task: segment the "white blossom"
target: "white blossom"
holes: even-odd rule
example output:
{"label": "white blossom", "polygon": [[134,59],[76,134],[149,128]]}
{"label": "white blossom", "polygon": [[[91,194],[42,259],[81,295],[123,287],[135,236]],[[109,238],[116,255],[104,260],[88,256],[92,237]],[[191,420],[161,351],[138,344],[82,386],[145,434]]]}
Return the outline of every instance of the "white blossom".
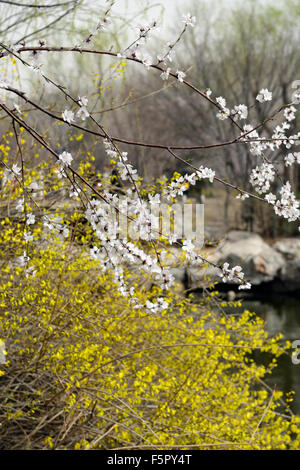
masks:
{"label": "white blossom", "polygon": [[216,102],[219,104],[220,108],[220,109],[216,116],[217,116],[218,119],[223,120],[227,119],[230,115],[230,111],[229,108],[226,107],[226,99],[220,96],[216,98]]}
{"label": "white blossom", "polygon": [[18,199],[16,207],[16,210],[19,212],[23,212],[24,210],[24,198],[19,198],[21,199]]}
{"label": "white blossom", "polygon": [[291,166],[294,162],[300,163],[300,152],[293,152],[295,153],[290,153],[284,157],[285,165],[286,166]]}
{"label": "white blossom", "polygon": [[76,113],[76,117],[82,120],[83,121],[90,115],[86,107],[85,106],[81,106]]}
{"label": "white blossom", "polygon": [[192,242],[191,240],[184,240],[182,248],[182,250],[187,252],[189,253],[193,252],[193,251],[195,247],[195,246]]}
{"label": "white blossom", "polygon": [[72,188],[72,189],[69,193],[69,197],[72,198],[77,198],[79,195],[81,191],[80,188]]}
{"label": "white blossom", "polygon": [[290,222],[295,221],[300,217],[299,203],[296,198],[295,194],[292,192],[290,182],[285,183],[280,190],[280,199],[277,200],[273,207],[276,214],[285,218]]}
{"label": "white blossom", "polygon": [[29,213],[27,214],[26,223],[28,225],[33,225],[35,222],[35,215],[33,213]]}
{"label": "white blossom", "polygon": [[24,250],[23,255],[21,255],[21,256],[17,258],[16,263],[18,266],[23,267],[28,264],[28,263],[30,259],[30,258]]}
{"label": "white blossom", "polygon": [[141,60],[143,64],[146,68],[147,69],[149,69],[152,64],[152,60],[151,56],[144,56]]}
{"label": "white blossom", "polygon": [[256,97],[256,100],[262,103],[266,101],[271,101],[272,99],[272,92],[271,92],[267,89],[261,89],[259,93]]}
{"label": "white blossom", "polygon": [[293,94],[293,98],[294,98],[293,104],[298,105],[300,102],[300,92],[297,92]]}
{"label": "white blossom", "polygon": [[231,111],[231,113],[233,117],[234,120],[241,119],[247,119],[248,115],[248,109],[246,105],[240,104],[241,105],[236,105]]}
{"label": "white blossom", "polygon": [[88,101],[87,97],[83,96],[82,97],[78,96],[78,104],[81,106],[87,106],[88,102]]}
{"label": "white blossom", "polygon": [[150,194],[148,194],[148,197],[150,205],[160,204],[160,193],[159,195],[158,193],[153,196]]}
{"label": "white blossom", "polygon": [[274,205],[276,201],[276,197],[273,193],[269,193],[265,195],[265,200],[270,204]]}
{"label": "white blossom", "polygon": [[285,162],[285,166],[290,166],[295,162],[295,158],[293,153],[290,153],[284,157]]}
{"label": "white blossom", "polygon": [[201,179],[207,178],[212,184],[215,176],[215,171],[211,169],[206,167],[200,166],[198,171],[197,172],[197,177]]}
{"label": "white blossom", "polygon": [[162,74],[160,75],[163,80],[168,80],[171,69],[169,68],[167,68],[164,72],[160,73]]}
{"label": "white blossom", "polygon": [[236,199],[239,199],[244,200],[248,198],[249,198],[249,194],[248,194],[244,192],[240,192],[236,197]]}
{"label": "white blossom", "polygon": [[287,121],[291,121],[295,119],[296,108],[294,106],[290,106],[284,110],[284,117],[285,117]]}
{"label": "white blossom", "polygon": [[24,232],[24,239],[26,242],[30,242],[33,241],[34,238],[32,234],[30,233],[32,232]]}
{"label": "white blossom", "polygon": [[25,271],[25,276],[28,280],[29,277],[34,277],[37,272],[38,271],[34,269],[34,266],[32,266],[28,268]]}
{"label": "white blossom", "polygon": [[185,77],[186,76],[184,72],[177,70],[176,73],[178,81],[183,82],[183,81]]}
{"label": "white blossom", "polygon": [[63,167],[68,166],[70,165],[73,159],[72,155],[69,153],[65,151],[59,155],[59,159]]}
{"label": "white blossom", "polygon": [[210,97],[212,93],[212,90],[209,88],[207,88],[204,92],[207,97]]}
{"label": "white blossom", "polygon": [[20,106],[18,104],[14,103],[14,108],[17,112],[18,113],[21,115],[22,113]]}
{"label": "white blossom", "polygon": [[267,192],[270,188],[270,184],[274,181],[275,175],[274,165],[268,163],[264,163],[260,166],[256,166],[252,171],[250,175],[250,182],[255,188],[257,192],[261,194]]}
{"label": "white blossom", "polygon": [[74,115],[73,111],[69,110],[66,109],[62,114],[62,116],[63,120],[69,123],[70,125],[73,121],[74,123]]}
{"label": "white blossom", "polygon": [[12,169],[11,171],[17,176],[19,176],[21,173],[21,169],[18,165],[14,164],[13,163]]}
{"label": "white blossom", "polygon": [[222,107],[220,108],[225,108],[226,106],[226,99],[220,96],[216,98],[216,102]]}
{"label": "white blossom", "polygon": [[182,22],[187,26],[189,26],[194,27],[196,23],[196,17],[191,15],[190,13],[187,14],[182,16]]}
{"label": "white blossom", "polygon": [[161,297],[156,299],[156,302],[152,302],[148,300],[146,302],[145,307],[152,313],[158,313],[168,308],[169,304]]}
{"label": "white blossom", "polygon": [[245,281],[244,278],[244,274],[242,270],[242,267],[238,265],[231,268],[229,267],[229,263],[225,262],[221,267],[221,271],[220,277],[222,277],[223,282],[226,283],[226,282],[239,283],[239,289],[248,289],[252,288],[250,283]]}

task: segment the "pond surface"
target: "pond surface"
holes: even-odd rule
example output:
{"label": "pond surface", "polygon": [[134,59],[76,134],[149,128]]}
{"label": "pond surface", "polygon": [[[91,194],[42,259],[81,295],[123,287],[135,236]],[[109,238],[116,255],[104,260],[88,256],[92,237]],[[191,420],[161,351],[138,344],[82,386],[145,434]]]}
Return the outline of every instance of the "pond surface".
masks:
{"label": "pond surface", "polygon": [[[257,314],[264,319],[266,329],[272,336],[282,332],[284,340],[300,340],[300,299],[287,297],[275,297],[270,300],[269,299],[251,300],[244,300],[242,304],[243,306],[242,311],[246,309]],[[272,388],[276,385],[277,389],[286,392],[293,390],[295,393],[295,397],[291,407],[293,412],[300,415],[300,364],[293,364],[290,356],[284,355],[278,359],[278,367],[273,371],[272,375],[266,381]]]}

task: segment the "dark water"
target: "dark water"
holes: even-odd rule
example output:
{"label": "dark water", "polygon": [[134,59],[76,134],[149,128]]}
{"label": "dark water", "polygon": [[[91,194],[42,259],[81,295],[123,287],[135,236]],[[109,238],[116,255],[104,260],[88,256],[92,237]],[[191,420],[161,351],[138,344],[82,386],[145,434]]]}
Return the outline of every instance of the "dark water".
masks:
{"label": "dark water", "polygon": [[[300,299],[287,297],[275,297],[270,300],[244,300],[242,310],[246,309],[257,314],[265,320],[265,328],[272,336],[282,332],[284,340],[300,340]],[[296,393],[291,408],[295,414],[300,414],[300,364],[293,364],[291,356],[284,355],[278,359],[278,367],[273,371],[272,375],[265,380],[273,388],[276,384],[276,389],[286,392],[293,390]],[[258,363],[262,359],[257,357]]]}

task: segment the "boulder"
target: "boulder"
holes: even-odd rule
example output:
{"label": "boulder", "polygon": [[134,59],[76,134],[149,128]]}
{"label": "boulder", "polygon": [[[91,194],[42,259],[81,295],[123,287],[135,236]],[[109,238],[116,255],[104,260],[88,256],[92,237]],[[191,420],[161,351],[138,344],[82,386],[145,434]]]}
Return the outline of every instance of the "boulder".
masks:
{"label": "boulder", "polygon": [[[278,292],[300,292],[300,238],[289,238],[283,239],[277,242],[271,247],[264,241],[260,235],[250,232],[234,230],[228,233],[224,239],[214,251],[207,256],[207,260],[219,265],[228,262],[232,268],[236,265],[242,266],[246,281],[250,281],[254,287],[266,282],[272,282],[274,290]],[[207,279],[214,281],[221,281],[219,269],[210,265],[206,266],[189,265],[184,263],[180,257],[180,250],[174,248],[174,256],[169,264],[172,273],[177,281],[187,288],[197,289],[207,286]]]}
{"label": "boulder", "polygon": [[296,292],[300,293],[300,257],[288,262],[287,262],[281,270],[279,274],[279,278],[281,282],[280,289],[283,292]]}
{"label": "boulder", "polygon": [[230,231],[227,235],[224,241],[210,258],[211,261],[220,264],[227,261],[231,267],[238,265],[242,266],[245,275],[245,279],[249,280],[253,285],[257,285],[263,282],[269,282],[273,280],[279,275],[280,271],[285,265],[285,260],[281,253],[271,247],[257,234],[244,231]]}
{"label": "boulder", "polygon": [[273,245],[273,248],[285,257],[286,259],[291,260],[298,258],[300,259],[300,237],[298,238],[288,238],[282,239],[277,242]]}

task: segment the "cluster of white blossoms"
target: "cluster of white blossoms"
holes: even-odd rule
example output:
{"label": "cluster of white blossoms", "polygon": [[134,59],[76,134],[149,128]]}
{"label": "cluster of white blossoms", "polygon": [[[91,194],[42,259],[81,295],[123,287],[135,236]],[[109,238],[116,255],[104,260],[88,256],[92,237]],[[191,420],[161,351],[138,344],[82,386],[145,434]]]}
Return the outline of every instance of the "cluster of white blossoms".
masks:
{"label": "cluster of white blossoms", "polygon": [[46,231],[49,230],[50,232],[54,232],[58,235],[59,235],[62,240],[68,237],[69,233],[69,229],[62,221],[61,217],[57,216],[51,217],[48,216],[50,215],[44,215],[42,219],[43,227]]}
{"label": "cluster of white blossoms", "polygon": [[24,210],[24,204],[25,200],[24,197],[22,198],[20,198],[17,200],[16,209],[18,212],[23,212]]}
{"label": "cluster of white blossoms", "polygon": [[[275,179],[275,169],[273,164],[264,162],[260,165],[258,165],[251,171],[250,178],[250,182],[257,192],[261,194],[268,192],[265,196],[265,200],[274,208],[275,213],[279,216],[286,218],[290,222],[298,220],[300,216],[299,204],[289,182],[283,185],[279,191],[280,197],[278,198],[270,191],[271,185]],[[274,130],[270,141],[266,141],[265,137],[259,137],[258,133],[252,126],[248,124],[244,126],[243,130],[246,135],[242,137],[242,140],[248,143],[250,152],[258,156],[263,156],[265,151],[273,151],[278,150],[282,145],[288,150],[299,141],[300,133],[293,135],[287,136],[286,133],[291,127],[290,122],[295,119],[296,107],[290,106],[284,110],[284,117],[286,120],[281,125],[277,125]],[[300,164],[300,152],[290,152],[284,158],[284,162],[286,166],[290,166],[296,162]],[[272,93],[266,89],[262,89],[257,96],[257,100],[261,103],[272,100]]]}
{"label": "cluster of white blossoms", "polygon": [[74,122],[74,112],[70,110],[65,109],[62,115],[63,120],[69,124],[72,124],[70,123]]}
{"label": "cluster of white blossoms", "polygon": [[184,240],[183,243],[182,249],[185,253],[185,258],[193,264],[199,264],[203,263],[203,259],[200,255],[195,252],[195,246],[192,242],[191,240]]}
{"label": "cluster of white blossoms", "polygon": [[280,190],[280,199],[276,201],[274,205],[274,209],[276,214],[285,218],[290,222],[298,220],[300,216],[299,203],[296,198],[295,194],[292,192],[290,182],[285,183]]}
{"label": "cluster of white blossoms", "polygon": [[72,155],[68,152],[64,151],[59,155],[59,159],[60,169],[58,170],[59,172],[59,177],[64,177],[66,176],[65,169],[69,167],[70,166],[73,159]]}
{"label": "cluster of white blossoms", "polygon": [[87,97],[83,96],[82,97],[78,96],[78,103],[80,106],[75,116],[83,121],[88,117],[89,117],[89,113],[87,109],[88,101]]}
{"label": "cluster of white blossoms", "polygon": [[[121,269],[122,263],[140,265],[143,270],[153,276],[162,289],[168,289],[173,285],[174,279],[168,268],[162,266],[159,259],[155,259],[139,248],[133,243],[122,237],[122,229],[116,216],[116,207],[119,216],[129,217],[133,234],[138,234],[141,239],[150,241],[156,238],[159,230],[159,218],[150,211],[146,202],[141,199],[137,191],[133,192],[130,187],[126,191],[126,197],[119,199],[118,195],[104,191],[102,195],[107,204],[106,208],[101,200],[91,200],[85,215],[101,244],[92,248],[90,252],[93,259],[97,260],[101,269]],[[190,175],[186,175],[171,184],[167,194],[177,194],[187,189],[186,184],[195,184],[198,178],[207,178],[212,182],[215,174],[212,169],[200,167],[198,171]],[[104,143],[107,154],[111,158],[119,159],[118,166],[122,177],[122,172],[127,172],[124,176],[130,182],[132,175],[135,179],[136,172],[127,161],[127,153],[119,151],[107,138]],[[204,259],[195,253],[194,246],[191,240],[184,240],[182,249],[188,259],[193,263],[201,263]],[[148,195],[150,207],[160,203],[161,194]],[[129,290],[125,287],[122,276],[118,278],[119,284],[118,288],[122,295],[128,295]],[[162,309],[167,306],[158,300],[152,305],[148,304],[149,309],[156,312],[158,308]]]}
{"label": "cluster of white blossoms", "polygon": [[125,181],[128,180],[133,183],[138,180],[138,176],[137,171],[132,165],[128,163],[127,152],[121,152],[106,138],[103,143],[107,154],[111,159],[119,160],[117,164],[120,174],[121,179]]}
{"label": "cluster of white blossoms", "polygon": [[116,55],[120,58],[124,58],[128,57],[135,58],[142,61],[148,69],[152,64],[152,60],[150,56],[145,56],[142,49],[146,44],[151,37],[153,32],[158,29],[158,24],[156,20],[146,25],[142,25],[138,27],[138,38],[134,41],[125,49]]}
{"label": "cluster of white blossoms", "polygon": [[137,170],[133,168],[132,164],[127,163],[127,154],[126,152],[122,152],[121,156],[119,156],[119,160],[120,160],[117,165],[120,171],[120,176],[122,180],[137,181],[138,177]]}
{"label": "cluster of white blossoms", "polygon": [[293,152],[295,153],[290,153],[284,157],[285,164],[286,166],[290,166],[296,162],[299,164],[300,164],[300,152]]}
{"label": "cluster of white blossoms", "polygon": [[160,297],[156,299],[156,302],[152,302],[148,300],[147,300],[145,305],[146,309],[152,313],[159,313],[162,311],[167,309],[169,305],[162,297]]}
{"label": "cluster of white blossoms", "polygon": [[[103,198],[107,203],[97,200],[91,200],[85,213],[85,217],[90,223],[101,245],[93,247],[91,251],[91,256],[98,261],[99,265],[103,270],[110,269],[121,269],[123,263],[140,265],[143,270],[153,276],[159,281],[161,288],[167,289],[173,284],[174,279],[169,270],[161,266],[158,258],[153,258],[127,239],[122,230],[121,217],[130,218],[132,235],[138,234],[141,239],[148,241],[157,238],[159,227],[159,219],[149,209],[146,202],[141,199],[136,191],[134,192],[128,187],[125,198],[119,199],[118,194],[112,194],[107,191],[103,191]],[[116,147],[106,138],[104,145],[109,158],[119,158],[118,166],[120,171],[120,176],[132,183],[138,178],[136,171],[127,161],[127,153],[118,151]],[[130,295],[122,276],[117,279],[119,292],[123,295]],[[160,200],[158,194],[149,199],[154,205]],[[116,207],[119,219],[116,215]]]}
{"label": "cluster of white blossoms", "polygon": [[186,76],[184,72],[182,71],[177,70],[176,73],[178,81],[183,82],[185,77]]}
{"label": "cluster of white blossoms", "polygon": [[226,99],[220,96],[216,98],[216,102],[218,103],[219,107],[219,111],[216,116],[221,120],[223,120],[227,119],[230,115],[230,110],[227,106],[226,108]]}
{"label": "cluster of white blossoms", "polygon": [[16,180],[16,178],[20,177],[21,173],[21,169],[17,164],[13,164],[11,169],[7,167],[3,173],[2,179],[2,183],[3,187],[11,182]]}
{"label": "cluster of white blossoms", "polygon": [[168,80],[170,72],[171,72],[171,68],[169,67],[160,74],[162,75],[160,75],[163,80]]}
{"label": "cluster of white blossoms", "polygon": [[231,110],[231,114],[234,120],[243,119],[247,119],[248,115],[248,109],[246,105],[242,104],[234,106],[235,107]]}
{"label": "cluster of white blossoms", "polygon": [[229,267],[229,263],[225,262],[221,267],[222,273],[221,271],[220,278],[221,276],[224,283],[231,282],[236,283],[240,284],[238,288],[240,290],[244,289],[248,289],[252,288],[250,283],[245,281],[244,278],[244,274],[242,270],[242,267],[238,265],[232,268]]}
{"label": "cluster of white blossoms", "polygon": [[72,155],[68,152],[64,151],[59,156],[59,160],[63,168],[64,167],[70,166],[73,159]]}
{"label": "cluster of white blossoms", "polygon": [[18,165],[14,164],[13,163],[11,171],[14,175],[19,176],[21,173],[21,169]]}
{"label": "cluster of white blossoms", "polygon": [[[216,116],[221,120],[225,120],[231,116],[234,121],[245,119],[247,119],[248,115],[248,110],[247,106],[243,104],[235,105],[233,109],[231,110],[227,107],[226,103],[226,99],[221,96],[218,96],[215,101],[218,105],[219,109],[219,111]],[[212,92],[209,88],[205,93],[209,98]]]}
{"label": "cluster of white blossoms", "polygon": [[28,280],[29,277],[34,277],[37,272],[37,271],[34,266],[28,266],[28,265],[30,261],[30,257],[25,250],[22,255],[16,258],[13,264],[14,264],[17,266],[24,268],[26,268],[24,271],[25,276]]}
{"label": "cluster of white blossoms", "polygon": [[209,179],[210,183],[214,183],[213,182],[215,175],[215,171],[211,169],[206,167],[200,166],[197,172],[196,173],[197,177],[201,180],[202,179]]}
{"label": "cluster of white blossoms", "polygon": [[16,264],[21,267],[23,267],[27,265],[30,259],[30,258],[27,254],[25,250],[23,253],[23,255],[19,256],[16,260]]}
{"label": "cluster of white blossoms", "polygon": [[105,6],[105,12],[104,10],[103,16],[98,22],[95,28],[91,31],[89,33],[83,40],[81,44],[80,43],[78,47],[86,46],[90,47],[94,45],[94,43],[96,36],[99,32],[99,31],[103,32],[107,31],[108,28],[111,23],[111,19],[109,17],[110,12],[111,14],[111,10],[116,0],[106,0],[106,4],[107,2],[109,4]]}
{"label": "cluster of white blossoms", "polygon": [[[240,139],[245,142],[249,143],[249,149],[251,153],[258,156],[262,155],[263,151],[267,149],[267,143],[263,142],[264,138],[260,138],[258,132],[255,130],[253,128],[250,124],[247,124],[243,126],[243,131],[241,134],[244,136]],[[246,134],[245,136],[243,135]]]}
{"label": "cluster of white blossoms", "polygon": [[88,100],[85,96],[82,97],[78,96],[78,100],[77,102],[80,107],[76,113],[76,114],[71,110],[65,109],[62,114],[62,116],[63,120],[69,124],[71,124],[75,122],[75,118],[77,118],[83,121],[88,117],[89,117],[89,113],[87,108]]}
{"label": "cluster of white blossoms", "polygon": [[256,95],[256,100],[260,102],[261,103],[272,100],[272,92],[271,92],[267,89],[261,89],[257,96]]}
{"label": "cluster of white blossoms", "polygon": [[[125,296],[129,296],[136,308],[140,306],[134,296],[134,289],[126,286],[122,264],[137,264],[147,273],[155,278],[163,289],[168,289],[173,283],[174,279],[169,270],[161,265],[160,256],[155,247],[156,257],[148,254],[133,243],[127,240],[117,216],[127,217],[130,221],[132,234],[138,234],[141,239],[153,244],[159,233],[159,219],[152,210],[164,196],[168,200],[182,195],[191,185],[195,185],[198,180],[206,179],[213,184],[215,176],[214,170],[202,166],[193,173],[181,175],[167,186],[162,194],[148,194],[148,201],[143,200],[139,192],[138,172],[128,161],[126,152],[121,152],[111,139],[103,140],[107,155],[116,162],[120,178],[131,186],[124,190],[125,197],[121,201],[118,195],[102,190],[101,195],[106,205],[99,199],[92,200],[88,203],[85,216],[95,233],[98,243],[90,251],[91,257],[97,261],[102,270],[113,269],[119,292]],[[250,174],[250,183],[259,194],[265,194],[265,200],[272,205],[276,214],[294,222],[300,218],[299,204],[289,182],[282,186],[277,196],[269,191],[276,175],[274,164],[268,162],[265,152],[271,152],[284,147],[288,150],[300,140],[300,132],[295,135],[286,135],[297,112],[295,106],[288,105],[283,112],[285,121],[276,126],[270,139],[259,135],[258,130],[261,126],[254,128],[249,124],[244,125],[239,141],[247,145],[251,153],[260,161]],[[177,40],[172,43],[168,42],[161,48],[161,53],[157,57],[158,63],[143,49],[158,25],[156,21],[138,28],[138,38],[116,56],[120,58],[129,58],[141,63],[147,69],[153,66],[160,71],[162,80],[168,80],[171,75],[183,84],[186,74],[173,65],[175,52],[174,48],[181,36],[188,27],[194,27],[197,19],[189,13],[181,17],[184,27]],[[248,119],[248,107],[242,103],[229,108],[224,97],[218,96],[214,101],[210,98],[212,91],[208,89],[201,94],[218,107],[217,117],[221,120],[230,118],[235,126],[241,130],[238,121]],[[78,120],[86,120],[90,115],[88,109],[88,99],[83,95],[72,101],[77,104],[78,110],[65,109],[62,113],[62,119],[70,125]],[[224,263],[221,268],[223,282],[239,283],[239,289],[248,289],[252,286],[244,280],[244,274],[240,265],[230,268],[228,263]],[[17,201],[17,210],[26,214],[24,240],[28,242],[34,240],[30,231],[28,226],[35,224],[35,215],[30,211],[26,213],[26,204],[23,197]],[[84,39],[84,44],[91,44],[97,32],[106,29],[110,22],[108,15],[115,0],[110,0],[104,16],[95,29]],[[64,238],[68,237],[69,229],[60,221],[45,216],[43,220],[44,228],[59,233]],[[182,251],[191,263],[203,263],[203,258],[197,254],[192,240],[183,240]],[[64,150],[59,156],[60,171],[59,176],[64,179],[74,157]],[[167,303],[162,297],[152,301],[148,301],[144,307],[154,314],[168,307]],[[14,165],[11,170],[7,169],[3,181],[17,180],[21,173],[21,167]],[[255,98],[260,103],[272,101],[272,92],[263,87]],[[286,167],[300,161],[300,152],[291,152],[283,158]],[[75,185],[68,194],[72,198],[78,197],[80,190]],[[240,189],[237,198],[243,199],[248,198],[251,194]],[[0,75],[0,88],[8,88],[5,77]],[[39,64],[33,64],[30,68],[40,73],[42,77],[46,78],[41,72]],[[24,252],[22,260],[24,266],[28,264],[29,258]],[[293,104],[300,104],[300,95],[298,93]],[[21,108],[15,104],[14,110],[21,115]],[[171,235],[168,242],[173,243],[176,239],[175,235]],[[34,271],[31,266],[27,271],[27,275]]]}
{"label": "cluster of white blossoms", "polygon": [[208,179],[212,184],[215,176],[215,171],[211,169],[206,167],[200,166],[198,170],[191,174],[185,174],[183,177],[182,175],[175,180],[171,182],[171,183],[165,190],[163,194],[169,200],[178,196],[182,196],[185,191],[188,190],[190,185],[195,185],[198,180]]}
{"label": "cluster of white blossoms", "polygon": [[289,106],[291,107],[287,107],[284,111],[284,115],[285,119],[289,122],[295,119],[296,118],[295,114],[297,110],[296,109],[294,106]]}
{"label": "cluster of white blossoms", "polygon": [[170,200],[178,195],[182,196],[184,192],[188,189],[190,184],[194,185],[196,181],[195,178],[195,174],[194,172],[191,176],[187,174],[183,176],[182,175],[175,180],[171,182],[171,184],[165,189],[164,194],[168,200]]}
{"label": "cluster of white blossoms", "polygon": [[35,215],[32,213],[28,213],[26,219],[26,224],[29,225],[34,225],[35,223]]}
{"label": "cluster of white blossoms", "polygon": [[[93,200],[85,214],[87,219],[91,224],[100,243],[100,247],[95,245],[90,251],[92,258],[98,261],[99,265],[103,271],[110,269],[116,270],[116,267],[120,269],[123,264],[139,265],[144,271],[154,276],[160,282],[160,286],[164,289],[169,288],[173,283],[174,279],[169,270],[160,266],[159,262],[146,253],[133,243],[124,238],[117,238],[117,234],[120,229],[116,221],[105,216],[105,211],[99,200]],[[119,290],[123,295],[127,290],[122,283]]]}
{"label": "cluster of white blossoms", "polygon": [[[143,50],[148,41],[152,35],[153,32],[159,28],[157,21],[154,21],[149,24],[138,27],[138,38],[122,51],[117,53],[117,57],[135,59],[141,62],[145,67],[148,70],[151,66],[164,65],[165,67],[161,74],[161,78],[167,81],[171,72],[171,68],[167,66],[169,62],[172,63],[174,59],[174,48],[178,41],[177,39],[174,43],[167,42],[165,46],[161,48],[162,52],[165,48],[166,53],[161,53],[157,55],[157,63],[149,54]],[[186,29],[187,26],[194,26],[196,18],[188,14],[183,17],[183,21]],[[185,74],[182,70],[177,70],[172,73],[177,77],[179,82],[184,82]]]}
{"label": "cluster of white blossoms", "polygon": [[300,140],[300,132],[294,135],[287,136],[285,133],[290,127],[290,124],[287,122],[282,122],[284,123],[280,126],[276,126],[275,130],[271,137],[272,140],[266,144],[265,148],[269,148],[272,151],[276,150],[274,149],[278,149],[283,145],[284,145],[286,149],[290,149],[296,142]]}
{"label": "cluster of white blossoms", "polygon": [[188,14],[182,16],[182,22],[183,22],[185,26],[189,26],[194,27],[196,23],[196,17],[190,14],[191,13],[186,13]]}
{"label": "cluster of white blossoms", "polygon": [[269,163],[264,163],[261,165],[256,167],[251,171],[250,178],[250,182],[254,187],[256,191],[260,194],[267,192],[270,188],[270,184],[274,181],[275,175],[275,170],[273,165]]}

